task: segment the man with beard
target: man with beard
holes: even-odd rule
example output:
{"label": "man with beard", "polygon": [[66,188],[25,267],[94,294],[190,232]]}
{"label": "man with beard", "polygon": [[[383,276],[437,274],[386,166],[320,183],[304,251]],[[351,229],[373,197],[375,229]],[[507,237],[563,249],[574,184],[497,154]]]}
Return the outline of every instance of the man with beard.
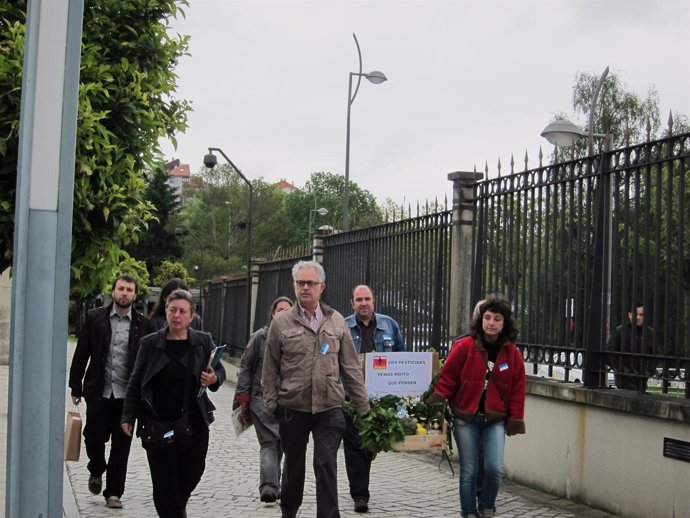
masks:
{"label": "man with beard", "polygon": [[[106,472],[106,485],[103,493],[107,507],[117,509],[122,508],[121,498],[124,491],[131,437],[126,436],[120,426],[126,389],[134,364],[139,346],[139,339],[150,331],[148,319],[133,309],[137,287],[136,281],[131,275],[121,274],[113,283],[111,304],[89,312],[80,333],[70,369],[69,384],[73,404],[78,405],[83,397],[86,402],[86,424],[83,432],[86,451],[89,461],[87,467],[90,474],[88,484],[89,491],[96,496],[102,492],[102,474]],[[109,459],[105,460],[105,444],[111,440]]]}
{"label": "man with beard", "polygon": [[[389,316],[374,312],[374,297],[371,288],[366,285],[358,285],[353,289],[351,303],[354,313],[345,319],[358,354],[376,352],[405,352],[406,348],[398,323]],[[369,489],[371,465],[373,456],[372,452],[362,447],[358,429],[352,418],[346,413],[346,428],[343,438],[345,460],[351,496],[354,502],[354,511],[358,513],[368,512],[370,494]]]}

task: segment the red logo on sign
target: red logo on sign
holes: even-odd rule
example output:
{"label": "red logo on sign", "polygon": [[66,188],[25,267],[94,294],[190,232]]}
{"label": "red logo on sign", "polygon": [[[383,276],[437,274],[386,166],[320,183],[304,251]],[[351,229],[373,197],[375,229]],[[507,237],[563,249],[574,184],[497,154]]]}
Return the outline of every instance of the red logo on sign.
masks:
{"label": "red logo on sign", "polygon": [[373,361],[373,369],[382,370],[383,370],[387,369],[387,357],[385,356],[374,356]]}

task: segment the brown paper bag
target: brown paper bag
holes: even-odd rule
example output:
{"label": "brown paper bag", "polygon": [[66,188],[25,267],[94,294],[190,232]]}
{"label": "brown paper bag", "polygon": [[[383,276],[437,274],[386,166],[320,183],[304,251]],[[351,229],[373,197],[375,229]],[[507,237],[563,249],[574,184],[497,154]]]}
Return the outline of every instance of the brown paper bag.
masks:
{"label": "brown paper bag", "polygon": [[66,461],[78,461],[80,457],[81,442],[82,422],[80,414],[78,410],[74,411],[69,411],[67,414],[64,439],[64,457]]}

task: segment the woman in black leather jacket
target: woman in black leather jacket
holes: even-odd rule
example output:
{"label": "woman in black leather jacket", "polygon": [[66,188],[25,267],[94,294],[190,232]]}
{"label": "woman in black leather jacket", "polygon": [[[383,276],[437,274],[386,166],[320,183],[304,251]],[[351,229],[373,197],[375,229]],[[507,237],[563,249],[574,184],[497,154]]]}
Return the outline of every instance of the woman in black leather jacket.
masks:
{"label": "woman in black leather jacket", "polygon": [[207,387],[216,392],[225,380],[225,371],[220,361],[214,368],[208,365],[214,345],[210,334],[189,328],[194,314],[194,303],[190,293],[180,289],[171,294],[166,302],[167,327],[142,338],[138,355],[126,392],[121,426],[126,435],[132,436],[135,419],[138,419],[137,436],[147,432],[147,420],[154,419],[160,421],[178,421],[186,408],[191,435],[179,434],[175,441],[181,441],[176,445],[166,444],[163,451],[147,446],[147,456],[152,480],[154,505],[160,518],[182,518],[186,516],[186,503],[203,475],[209,439],[209,426],[213,421],[214,406],[202,388]]}

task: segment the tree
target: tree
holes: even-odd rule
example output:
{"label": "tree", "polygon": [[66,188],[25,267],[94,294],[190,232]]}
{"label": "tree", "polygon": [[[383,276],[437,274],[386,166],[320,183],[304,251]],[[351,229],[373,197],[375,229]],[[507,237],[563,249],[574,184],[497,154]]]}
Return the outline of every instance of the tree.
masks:
{"label": "tree", "polygon": [[[302,190],[296,190],[287,195],[285,216],[290,223],[293,231],[290,235],[286,237],[284,246],[293,246],[307,243],[310,211],[315,208],[326,208],[329,212],[326,216],[314,215],[313,229],[326,225],[338,229],[342,227],[343,207],[344,177],[330,172],[314,172]],[[377,204],[375,196],[369,191],[360,187],[355,182],[350,182],[350,228],[354,230],[380,224],[384,221],[383,211]]]}
{"label": "tree", "polygon": [[[660,125],[660,118],[658,94],[654,86],[650,87],[645,98],[630,90],[615,73],[609,73],[605,79],[596,102],[593,118],[593,132],[598,133],[609,133],[612,137],[612,148],[624,146],[628,137],[632,143],[641,141],[647,134],[647,125],[650,125],[650,138],[654,137]],[[588,130],[591,102],[597,85],[600,80],[600,75],[590,72],[578,72],[575,77],[575,83],[572,90],[573,108],[576,120],[580,120],[580,126]],[[588,139],[580,139],[576,146],[566,153],[574,158],[588,155]],[[556,112],[554,120],[570,119],[565,112]]]}
{"label": "tree", "polygon": [[[626,86],[615,73],[611,73],[606,78],[601,89],[595,109],[595,115],[596,125],[601,131],[610,133],[613,138],[613,147],[621,147],[624,142],[626,129],[630,131],[631,141],[638,141],[646,132],[647,122],[651,127],[651,136],[655,135],[660,125],[660,118],[658,93],[653,86],[649,88],[646,97],[642,98],[639,94],[628,90]],[[588,118],[592,99],[599,77],[595,74],[587,72],[581,72],[576,75],[576,82],[573,88],[573,108],[577,114]]]}
{"label": "tree", "polygon": [[131,255],[146,262],[147,268],[151,279],[156,275],[156,270],[164,259],[179,259],[182,255],[182,249],[179,243],[175,238],[174,223],[170,219],[180,211],[180,203],[176,191],[168,183],[169,174],[161,163],[156,169],[146,189],[145,198],[155,209],[156,219],[151,221],[146,229],[140,235],[137,243],[130,244],[126,249]]}
{"label": "tree", "polygon": [[[246,184],[229,164],[223,164],[211,169],[202,168],[197,175],[202,179],[194,181],[184,192],[187,202],[182,211],[181,220],[191,234],[183,238],[184,250],[183,261],[188,267],[200,264],[202,248],[204,253],[204,273],[206,278],[222,275],[245,274],[248,254],[248,210],[249,192]],[[264,257],[280,245],[279,236],[290,227],[289,222],[276,219],[276,215],[282,214],[285,194],[279,189],[260,179],[252,180],[253,194],[252,238],[252,257]]]}
{"label": "tree", "polygon": [[18,150],[19,117],[24,47],[25,10],[21,6],[21,2],[4,1],[0,5],[0,272],[5,270],[12,263],[12,256],[14,224],[14,205],[16,193],[16,174]]}
{"label": "tree", "polygon": [[[130,259],[124,247],[137,242],[140,234],[154,218],[154,207],[145,197],[144,171],[151,170],[161,161],[158,140],[161,136],[172,137],[186,128],[187,101],[175,99],[176,76],[173,70],[180,57],[186,54],[188,37],[170,34],[168,30],[169,20],[182,13],[181,6],[188,6],[187,0],[90,0],[85,6],[83,27],[75,173],[71,280],[72,294],[79,298],[87,297],[107,287],[113,272]],[[0,76],[3,86],[0,90],[0,151],[2,158],[2,177],[0,184],[0,271],[11,264],[16,176],[19,108],[26,0],[19,0],[11,5],[7,2],[0,6]]]}
{"label": "tree", "polygon": [[[191,234],[182,238],[184,263],[188,268],[201,263],[202,248],[204,253],[203,261],[206,279],[221,275],[246,274],[247,248],[248,188],[228,163],[209,169],[203,168],[183,191],[187,202],[182,210],[181,220]],[[307,245],[310,213],[314,206],[327,208],[329,212],[326,216],[314,215],[313,228],[328,225],[338,229],[342,219],[342,193],[344,182],[341,176],[323,172],[313,174],[304,189],[285,194],[276,186],[259,179],[253,180],[252,255],[254,260],[271,259],[278,250]],[[351,222],[354,229],[383,223],[383,212],[377,205],[374,195],[353,183],[351,187]]]}
{"label": "tree", "polygon": [[161,287],[165,285],[170,279],[175,278],[182,279],[185,284],[190,287],[193,285],[196,279],[190,276],[186,267],[182,263],[163,260],[157,269],[158,273],[154,280],[154,285]]}

